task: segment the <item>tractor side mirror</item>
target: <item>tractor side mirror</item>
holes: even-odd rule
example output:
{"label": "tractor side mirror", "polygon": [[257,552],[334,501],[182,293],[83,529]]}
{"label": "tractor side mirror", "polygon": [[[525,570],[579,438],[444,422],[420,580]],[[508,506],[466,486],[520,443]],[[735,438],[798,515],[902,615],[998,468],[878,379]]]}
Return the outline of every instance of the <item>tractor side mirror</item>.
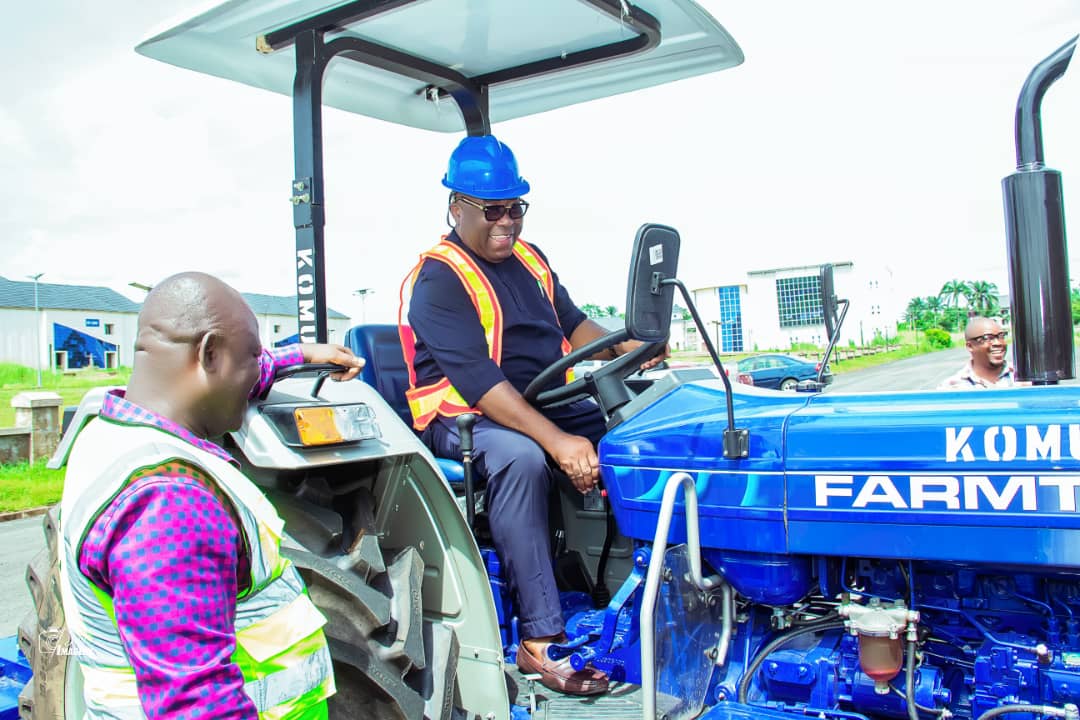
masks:
{"label": "tractor side mirror", "polygon": [[656,224],[645,224],[638,230],[633,247],[628,285],[625,320],[627,331],[631,338],[650,343],[667,341],[669,333],[673,303],[674,285],[663,281],[676,279],[680,239],[678,232],[673,228]]}
{"label": "tractor side mirror", "polygon": [[838,304],[834,286],[833,269],[833,264],[826,264],[820,267],[819,281],[820,279],[821,305],[827,338],[832,339],[837,328]]}

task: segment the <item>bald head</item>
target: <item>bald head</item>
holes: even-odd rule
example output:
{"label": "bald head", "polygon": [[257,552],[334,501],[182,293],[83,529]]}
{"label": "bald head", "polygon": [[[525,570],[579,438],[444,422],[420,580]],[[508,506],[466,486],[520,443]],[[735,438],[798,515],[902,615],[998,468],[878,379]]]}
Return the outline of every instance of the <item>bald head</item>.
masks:
{"label": "bald head", "polygon": [[133,371],[127,394],[128,399],[174,421],[201,437],[214,437],[239,426],[246,408],[248,396],[258,379],[261,348],[255,316],[240,294],[218,278],[199,272],[183,272],[169,277],[157,284],[147,297],[139,316]]}
{"label": "bald head", "polygon": [[970,319],[965,329],[966,346],[971,356],[972,366],[975,372],[988,379],[996,381],[1007,364],[1007,333],[997,321],[985,317],[977,316]]}
{"label": "bald head", "polygon": [[168,277],[153,288],[147,297],[139,316],[136,350],[148,350],[154,343],[176,343],[189,344],[195,342],[212,329],[231,331],[235,323],[254,317],[240,293],[216,277],[201,272],[185,272]]}
{"label": "bald head", "polygon": [[988,333],[996,333],[1002,331],[997,322],[982,316],[974,316],[968,322],[965,328],[965,340],[971,340]]}

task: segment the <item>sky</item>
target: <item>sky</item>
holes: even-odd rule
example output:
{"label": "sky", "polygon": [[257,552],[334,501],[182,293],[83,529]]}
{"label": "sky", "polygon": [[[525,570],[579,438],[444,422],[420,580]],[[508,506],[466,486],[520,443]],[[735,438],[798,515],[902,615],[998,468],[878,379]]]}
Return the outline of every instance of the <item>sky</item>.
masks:
{"label": "sky", "polygon": [[[825,0],[705,0],[699,3],[722,23],[744,50],[746,62],[734,69],[494,125],[493,132],[513,148],[523,176],[533,184],[523,237],[543,248],[577,303],[624,307],[629,252],[635,231],[644,221],[671,224],[682,234],[681,277],[691,288],[740,282],[750,270],[844,261],[889,275],[900,297],[934,294],[951,278],[1009,284],[1000,180],[1015,170],[1013,125],[1017,95],[1030,69],[1080,30],[1080,0],[917,0],[901,3]],[[42,282],[103,285],[142,299],[127,283],[152,284],[181,269],[217,274],[242,291],[286,295],[296,286],[290,184],[293,173],[290,99],[137,56],[133,46],[162,26],[205,5],[184,0],[46,0],[6,8],[9,30],[0,49],[6,99],[0,103],[0,276],[16,280],[42,272]],[[460,136],[406,128],[334,110],[325,111],[327,293],[329,306],[358,320],[394,322],[400,281],[421,253],[444,233],[446,192],[439,182]],[[1064,174],[1067,223],[1080,207],[1080,62],[1050,89],[1042,105],[1046,163]]]}

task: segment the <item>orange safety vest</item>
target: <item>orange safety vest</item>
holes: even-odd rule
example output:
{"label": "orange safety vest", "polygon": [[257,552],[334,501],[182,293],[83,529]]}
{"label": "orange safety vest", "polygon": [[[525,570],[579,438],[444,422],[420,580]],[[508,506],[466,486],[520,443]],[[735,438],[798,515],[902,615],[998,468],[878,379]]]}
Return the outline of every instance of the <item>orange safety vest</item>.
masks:
{"label": "orange safety vest", "polygon": [[[470,407],[445,376],[435,383],[417,388],[414,364],[415,356],[415,336],[407,321],[408,307],[414,284],[425,261],[429,259],[444,263],[458,276],[475,307],[486,337],[490,357],[497,365],[501,365],[502,349],[503,315],[498,299],[490,282],[476,262],[460,247],[446,240],[444,235],[443,240],[432,249],[422,254],[418,263],[406,277],[400,289],[399,332],[404,358],[408,368],[410,388],[406,393],[415,429],[424,430],[437,415],[452,417],[469,412],[480,413],[477,409]],[[513,256],[533,275],[551,303],[557,319],[553,273],[537,252],[519,238],[513,248]],[[562,342],[563,355],[568,354],[572,348],[565,336]]]}

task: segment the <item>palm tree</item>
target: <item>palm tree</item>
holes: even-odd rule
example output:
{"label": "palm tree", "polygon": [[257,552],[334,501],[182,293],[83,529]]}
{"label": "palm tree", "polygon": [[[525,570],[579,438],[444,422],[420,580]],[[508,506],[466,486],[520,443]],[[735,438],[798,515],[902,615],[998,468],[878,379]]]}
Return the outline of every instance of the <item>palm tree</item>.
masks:
{"label": "palm tree", "polygon": [[598,306],[591,303],[581,305],[580,309],[591,319],[595,319],[603,316],[603,310]]}
{"label": "palm tree", "polygon": [[933,326],[939,325],[940,321],[940,317],[944,304],[939,296],[931,296],[924,299],[926,314],[928,317],[928,325]]}
{"label": "palm tree", "polygon": [[923,298],[916,297],[910,300],[905,312],[905,318],[909,329],[914,330],[926,311],[925,302]]}
{"label": "palm tree", "polygon": [[970,295],[971,287],[969,283],[957,279],[953,279],[945,283],[939,293],[938,297],[945,300],[946,304],[959,308],[961,298],[968,299]]}
{"label": "palm tree", "polygon": [[970,284],[972,305],[977,313],[985,316],[995,313],[998,307],[997,287],[995,283],[984,281],[975,281]]}

